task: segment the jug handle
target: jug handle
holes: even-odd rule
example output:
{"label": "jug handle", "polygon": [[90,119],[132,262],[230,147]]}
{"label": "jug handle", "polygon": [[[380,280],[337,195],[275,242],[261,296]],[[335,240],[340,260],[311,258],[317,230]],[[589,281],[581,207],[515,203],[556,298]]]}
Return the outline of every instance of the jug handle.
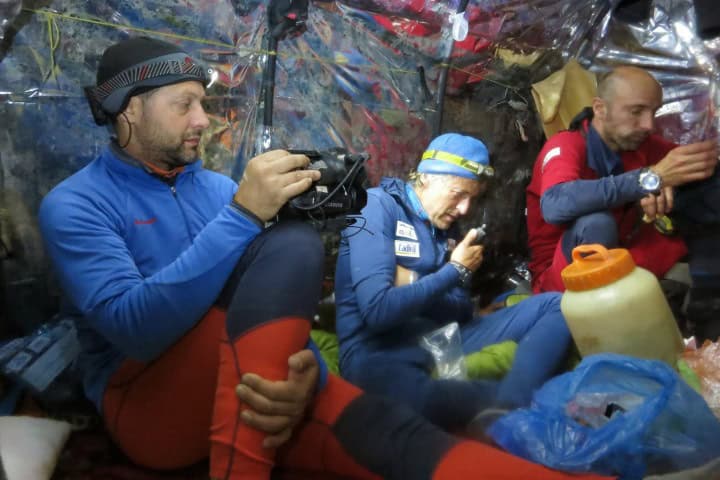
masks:
{"label": "jug handle", "polygon": [[586,257],[590,254],[596,253],[600,255],[602,260],[605,261],[609,259],[609,252],[603,245],[599,244],[587,244],[576,246],[572,251],[572,256],[573,262],[580,262],[587,261]]}

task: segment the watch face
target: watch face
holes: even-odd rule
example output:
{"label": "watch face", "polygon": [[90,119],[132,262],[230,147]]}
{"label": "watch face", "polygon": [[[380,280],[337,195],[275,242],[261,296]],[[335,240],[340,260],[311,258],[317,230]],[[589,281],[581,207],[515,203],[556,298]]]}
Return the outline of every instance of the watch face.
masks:
{"label": "watch face", "polygon": [[653,172],[645,172],[640,180],[640,182],[643,188],[648,191],[657,191],[660,187],[660,179],[658,175]]}

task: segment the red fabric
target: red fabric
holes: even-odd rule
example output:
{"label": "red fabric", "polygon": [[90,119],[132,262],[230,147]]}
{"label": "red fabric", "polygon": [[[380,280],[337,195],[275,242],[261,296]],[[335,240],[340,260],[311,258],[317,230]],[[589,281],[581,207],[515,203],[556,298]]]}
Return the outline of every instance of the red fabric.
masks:
{"label": "red fabric", "polygon": [[449,480],[481,478],[485,480],[514,480],[521,479],[544,480],[597,480],[615,478],[591,474],[572,474],[556,471],[524,460],[483,444],[468,441],[460,443],[450,450],[438,466],[433,476],[433,480]]}
{"label": "red fabric", "polygon": [[262,442],[266,434],[248,426],[240,420],[240,413],[248,407],[237,400],[235,389],[244,373],[251,372],[269,380],[282,380],[287,378],[288,370],[288,357],[304,348],[310,333],[310,325],[307,320],[300,318],[285,318],[254,328],[233,341],[225,337],[220,346],[220,361],[213,419],[211,429],[211,444],[210,470],[212,478],[243,478],[254,479],[268,478],[275,462],[275,450],[263,448]]}
{"label": "red fabric", "polygon": [[[561,183],[582,179],[587,180],[598,179],[597,174],[586,164],[586,139],[581,131],[563,131],[551,137],[540,152],[535,163],[531,181],[527,188],[526,195],[528,238],[531,255],[529,266],[533,281],[533,289],[536,293],[546,291],[565,291],[559,275],[566,262],[558,245],[566,228],[564,225],[552,225],[545,222],[540,209],[540,197],[550,188]],[[629,249],[637,264],[661,276],[688,251],[681,239],[665,237],[648,225],[642,225],[638,234],[633,233],[640,215],[634,208],[622,207],[614,210],[622,247]],[[624,172],[655,164],[663,158],[675,145],[656,135],[652,135],[635,151],[621,153]],[[630,236],[629,242],[622,241]]]}
{"label": "red fabric", "polygon": [[209,453],[208,433],[212,412],[218,362],[218,348],[221,333],[225,331],[225,313],[217,309],[211,309],[202,320],[163,355],[149,364],[127,360],[112,377],[104,396],[103,413],[106,426],[114,440],[131,460],[137,464],[156,469],[174,469],[187,466],[206,458]]}
{"label": "red fabric", "polygon": [[675,236],[666,236],[659,233],[652,224],[644,224],[639,233],[633,237],[633,242],[627,247],[637,266],[647,269],[661,279],[672,267],[676,263],[684,256],[688,253],[687,247],[682,238]]}
{"label": "red fabric", "polygon": [[235,388],[244,372],[252,372],[271,380],[279,380],[287,378],[288,371],[287,360],[289,356],[303,349],[309,336],[310,325],[307,320],[296,318],[285,318],[263,325],[248,332],[231,343],[226,338],[220,346],[220,364],[215,401],[215,412],[211,429],[211,442],[210,473],[212,478],[251,479],[268,479],[276,461],[287,468],[303,472],[322,472],[349,475],[362,479],[372,479],[377,478],[347,455],[333,435],[331,428],[339,415],[354,398],[361,394],[360,390],[335,376],[329,376],[327,384],[316,397],[309,419],[295,433],[294,439],[279,452],[261,447],[264,434],[247,426],[239,420],[240,412],[246,407],[237,400]]}
{"label": "red fabric", "polygon": [[163,169],[151,163],[147,162],[142,162],[144,166],[150,170],[155,174],[163,178],[168,179],[172,179],[184,171],[185,166],[176,167],[169,170]]}
{"label": "red fabric", "polygon": [[538,275],[533,275],[533,288],[535,292],[545,292],[554,291],[563,292],[565,288],[561,278],[561,271],[568,265],[561,247],[561,242],[557,241],[552,261],[548,268],[547,268]]}
{"label": "red fabric", "polygon": [[298,471],[311,472],[318,472],[325,471],[348,478],[363,479],[380,479],[358,464],[347,454],[330,429],[340,414],[350,402],[363,393],[360,389],[340,378],[334,375],[330,374],[323,390],[317,395],[309,420],[302,430],[298,431],[296,438],[278,451],[278,464],[291,466]]}
{"label": "red fabric", "polygon": [[[237,418],[242,407],[234,393],[242,372],[253,372],[267,378],[281,379],[287,377],[287,360],[290,355],[304,348],[309,335],[309,321],[300,319],[286,319],[264,325],[249,332],[235,342],[233,349],[225,336],[225,312],[214,308],[194,328],[157,360],[148,364],[129,360],[124,363],[112,377],[104,397],[104,420],[113,440],[135,464],[159,470],[173,470],[192,465],[208,457],[211,451],[211,424],[214,442],[212,447],[211,474],[213,478],[224,478],[228,459],[233,458],[231,479],[268,479],[270,470],[275,463],[275,452],[260,447],[264,435],[244,426]],[[342,379],[330,375],[324,389],[317,395],[309,420],[296,430],[293,441],[277,453],[277,465],[297,478],[316,478],[321,471],[326,479],[340,474],[362,479],[377,479],[347,455],[333,435],[330,427],[348,403],[362,392]],[[241,373],[237,367],[236,359],[243,365]],[[233,435],[236,450],[231,449]],[[241,434],[235,436],[235,425]]]}

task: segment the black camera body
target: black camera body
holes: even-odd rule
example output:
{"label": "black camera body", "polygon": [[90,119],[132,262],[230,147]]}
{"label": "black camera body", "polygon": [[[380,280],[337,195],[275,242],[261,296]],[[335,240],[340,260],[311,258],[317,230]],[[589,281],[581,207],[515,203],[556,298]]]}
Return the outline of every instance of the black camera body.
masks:
{"label": "black camera body", "polygon": [[322,229],[342,228],[352,223],[347,217],[359,214],[362,208],[366,205],[368,181],[364,165],[369,158],[367,153],[352,154],[342,149],[337,148],[329,150],[298,150],[288,149],[289,153],[306,155],[311,160],[307,168],[321,171],[321,178],[317,181],[305,192],[291,199],[278,213],[279,219],[292,218],[307,220]]}

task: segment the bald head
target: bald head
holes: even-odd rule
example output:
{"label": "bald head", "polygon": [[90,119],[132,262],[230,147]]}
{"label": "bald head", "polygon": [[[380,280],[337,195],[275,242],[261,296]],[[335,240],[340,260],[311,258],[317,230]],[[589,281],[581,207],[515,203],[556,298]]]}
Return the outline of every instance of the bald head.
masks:
{"label": "bald head", "polygon": [[592,124],[609,147],[616,151],[629,151],[636,150],[655,129],[654,120],[655,113],[662,103],[662,88],[655,78],[646,71],[640,68],[631,66],[621,66],[614,69],[599,79],[597,96],[593,101],[593,108],[594,116]]}
{"label": "bald head", "polygon": [[649,91],[652,93],[662,94],[661,86],[653,76],[645,70],[634,66],[620,66],[600,76],[597,89],[597,96],[606,101],[611,101],[617,90],[625,90],[629,88],[636,91]]}

